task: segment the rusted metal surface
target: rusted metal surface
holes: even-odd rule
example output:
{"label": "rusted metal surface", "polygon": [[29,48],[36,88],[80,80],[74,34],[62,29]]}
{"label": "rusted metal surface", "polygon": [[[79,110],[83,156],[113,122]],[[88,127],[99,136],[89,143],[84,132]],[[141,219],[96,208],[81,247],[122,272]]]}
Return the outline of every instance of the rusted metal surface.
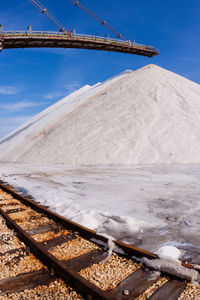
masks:
{"label": "rusted metal surface", "polygon": [[182,281],[174,280],[170,280],[162,287],[158,289],[156,293],[149,298],[149,300],[177,300],[181,293],[184,289],[186,285],[186,283]]}
{"label": "rusted metal surface", "polygon": [[[28,205],[35,210],[45,215],[59,224],[68,229],[78,233],[82,235],[84,238],[89,239],[93,239],[101,241],[105,243],[105,247],[107,246],[107,242],[108,242],[107,238],[104,237],[99,235],[94,231],[74,222],[59,215],[42,206],[18,193],[10,186],[1,181],[0,182],[0,188],[6,192],[10,194],[15,198],[23,203],[23,204]],[[124,243],[120,241],[113,241],[120,250],[124,251],[124,255],[130,256],[145,257],[152,259],[157,258],[157,255],[154,254],[150,252]],[[29,231],[29,234],[33,234],[34,229]],[[37,232],[38,234],[39,232],[39,227]]]}
{"label": "rusted metal surface", "polygon": [[2,254],[3,253],[0,253],[0,257],[9,254],[7,255],[11,254],[14,254],[16,252],[23,251],[27,251],[23,248],[17,248],[19,249],[15,249],[9,250]]}
{"label": "rusted metal surface", "polygon": [[36,228],[26,230],[27,232],[30,236],[33,235],[39,234],[51,231],[52,230],[54,230],[54,227],[51,225],[47,224],[39,227],[34,227]]}
{"label": "rusted metal surface", "polygon": [[10,209],[6,210],[6,213],[9,214],[23,211],[26,210],[24,208],[21,208],[17,209]]}
{"label": "rusted metal surface", "polygon": [[46,249],[47,250],[52,248],[53,247],[57,246],[72,240],[73,239],[77,238],[76,237],[71,235],[72,236],[60,236],[53,239],[42,242],[39,243],[45,248],[43,249]]}
{"label": "rusted metal surface", "polygon": [[[0,213],[4,218],[10,228],[15,230],[20,239],[28,246],[30,250],[48,269],[21,275],[4,281],[0,281],[0,291],[4,293],[10,293],[28,288],[30,289],[38,285],[39,281],[45,284],[57,278],[61,278],[79,292],[86,299],[102,299],[117,300],[134,299],[142,294],[149,288],[161,279],[165,274],[153,279],[150,270],[143,267],[141,263],[138,267],[111,289],[104,290],[85,279],[81,274],[82,270],[86,270],[92,266],[97,266],[106,260],[108,253],[107,239],[101,236],[97,235],[95,231],[91,230],[60,216],[43,207],[32,200],[17,193],[12,187],[0,181],[0,189],[4,191],[28,208],[41,214],[49,218],[49,224],[31,229],[23,230],[20,219],[11,219],[14,212],[9,214],[4,208],[7,206],[0,206]],[[84,254],[80,253],[73,258],[64,259],[59,259],[53,254],[49,250],[58,246],[63,247],[81,238],[92,241],[98,245],[97,249],[88,252]],[[149,299],[170,300],[176,300],[185,288],[186,282],[170,277],[165,284],[153,292]],[[115,240],[118,252],[120,250],[121,256],[127,258],[127,265],[130,260],[134,263],[141,257],[146,257],[152,259],[158,258],[155,254],[149,252]],[[35,235],[48,233],[52,233],[52,238],[46,240],[38,241],[35,239]],[[22,256],[27,255],[26,249],[22,249],[21,253],[15,257],[16,262]],[[6,254],[12,254],[19,250],[15,250],[7,251]],[[67,232],[57,237],[54,233]],[[11,199],[9,204],[15,202]],[[51,224],[53,220],[56,224]],[[103,243],[103,247],[99,246]]]}
{"label": "rusted metal surface", "polygon": [[38,271],[27,273],[28,274],[23,274],[14,278],[4,279],[5,280],[0,280],[0,287],[1,295],[2,295],[19,292],[24,290],[24,288],[29,289],[34,288],[40,285],[44,284],[48,284],[57,278],[55,276],[50,274],[48,270],[43,269]]}
{"label": "rusted metal surface", "polygon": [[69,267],[73,269],[73,271],[78,272],[82,269],[89,267],[93,264],[96,264],[106,259],[107,253],[106,255],[105,251],[99,250],[94,250],[88,253],[72,259],[65,262],[65,264]]}
{"label": "rusted metal surface", "polygon": [[130,296],[132,300],[142,294],[145,290],[159,279],[159,278],[152,280],[149,272],[145,272],[145,270],[141,269],[140,269],[136,271],[124,280],[113,292],[113,299],[120,299],[120,295],[122,295],[125,290],[128,290],[129,292],[129,298]]}
{"label": "rusted metal surface", "polygon": [[65,34],[61,33],[40,32],[38,33],[20,33],[16,32],[6,33],[6,32],[2,34],[0,48],[6,49],[21,48],[39,48],[43,47],[52,48],[71,48],[84,49],[99,50],[117,52],[132,54],[140,55],[150,57],[154,56],[160,54],[154,47],[132,43],[131,41],[126,41],[101,37],[97,36],[79,35],[78,34],[74,35],[72,34],[69,36]]}
{"label": "rusted metal surface", "polygon": [[20,238],[25,244],[29,246],[34,255],[40,259],[45,265],[54,270],[56,275],[60,277],[69,284],[73,286],[80,292],[83,294],[87,294],[91,295],[96,299],[110,299],[107,294],[101,290],[90,283],[82,277],[68,267],[66,266],[64,262],[57,259],[50,253],[39,243],[35,242],[33,238],[31,237],[19,226],[5,213],[0,208],[0,212],[6,221],[9,227],[15,230]]}
{"label": "rusted metal surface", "polygon": [[[12,202],[8,204],[10,205],[8,206],[16,206],[16,202]],[[0,208],[1,207],[7,206],[7,204],[0,204]]]}

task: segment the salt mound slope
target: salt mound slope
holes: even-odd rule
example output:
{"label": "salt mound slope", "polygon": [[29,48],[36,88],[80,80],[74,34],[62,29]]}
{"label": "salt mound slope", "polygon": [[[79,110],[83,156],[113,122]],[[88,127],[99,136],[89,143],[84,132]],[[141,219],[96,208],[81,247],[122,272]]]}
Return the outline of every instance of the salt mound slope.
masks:
{"label": "salt mound slope", "polygon": [[[78,95],[72,96],[51,107],[36,117],[9,136],[1,141],[0,150],[0,159],[4,160],[43,163],[57,163],[80,164],[85,165],[155,163],[193,163],[200,162],[200,85],[190,81],[178,75],[154,65],[149,65],[134,72],[122,74],[102,84],[92,87],[85,87],[83,91],[77,91]],[[75,98],[79,104],[74,104]]]}

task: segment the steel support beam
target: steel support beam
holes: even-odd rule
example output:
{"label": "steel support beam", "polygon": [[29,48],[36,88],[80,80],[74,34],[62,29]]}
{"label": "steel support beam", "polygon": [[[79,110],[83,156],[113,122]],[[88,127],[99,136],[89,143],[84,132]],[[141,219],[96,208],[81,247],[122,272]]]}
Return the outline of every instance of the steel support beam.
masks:
{"label": "steel support beam", "polygon": [[36,33],[32,32],[31,34],[27,33],[4,33],[0,40],[0,51],[3,47],[4,49],[19,48],[39,48],[43,47],[60,48],[69,48],[88,49],[108,51],[126,53],[140,55],[150,57],[160,54],[155,48],[148,46],[136,44],[129,43],[129,41],[124,41],[109,39],[99,38],[99,39],[94,36],[71,36],[55,34],[44,32]]}

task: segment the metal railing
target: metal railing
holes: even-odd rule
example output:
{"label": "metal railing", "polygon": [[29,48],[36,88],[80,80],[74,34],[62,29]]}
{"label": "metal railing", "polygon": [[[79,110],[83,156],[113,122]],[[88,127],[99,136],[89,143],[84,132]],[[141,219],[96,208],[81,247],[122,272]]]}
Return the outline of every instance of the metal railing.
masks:
{"label": "metal railing", "polygon": [[82,34],[72,32],[68,32],[64,33],[64,32],[44,31],[31,31],[33,32],[25,31],[27,32],[21,31],[4,31],[0,33],[0,37],[6,38],[7,37],[15,37],[19,36],[30,37],[36,36],[35,37],[61,37],[65,38],[66,37],[73,40],[73,39],[86,40],[100,41],[112,43],[120,45],[128,46],[128,47],[147,50],[152,51],[157,51],[155,48],[149,45],[145,45],[136,43],[130,40],[126,40],[126,41],[98,35],[94,35]]}

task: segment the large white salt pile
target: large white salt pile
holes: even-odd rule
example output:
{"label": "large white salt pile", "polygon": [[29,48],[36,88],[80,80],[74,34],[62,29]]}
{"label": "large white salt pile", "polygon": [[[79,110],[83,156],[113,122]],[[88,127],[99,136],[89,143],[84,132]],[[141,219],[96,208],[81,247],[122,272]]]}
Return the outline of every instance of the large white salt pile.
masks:
{"label": "large white salt pile", "polygon": [[154,163],[195,163],[200,161],[200,85],[190,81],[178,75],[154,65],[149,65],[134,72],[126,72],[104,83],[92,87],[87,86],[67,97],[43,112],[12,133],[0,142],[0,160],[42,163],[61,163],[91,165]]}

